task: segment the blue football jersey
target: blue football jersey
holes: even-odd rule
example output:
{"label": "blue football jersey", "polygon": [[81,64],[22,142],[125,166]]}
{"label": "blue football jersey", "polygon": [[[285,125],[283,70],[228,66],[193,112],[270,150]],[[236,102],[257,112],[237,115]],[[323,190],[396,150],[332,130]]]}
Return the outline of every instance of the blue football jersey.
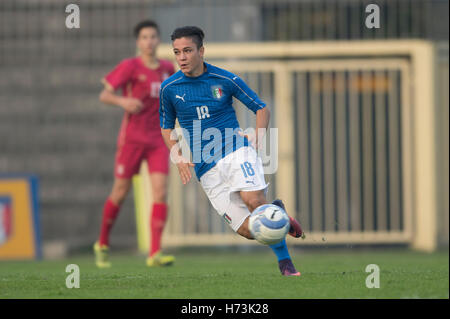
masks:
{"label": "blue football jersey", "polygon": [[164,129],[174,129],[177,117],[184,134],[184,138],[188,140],[192,156],[192,161],[195,165],[195,171],[198,179],[210,169],[216,165],[217,161],[243,146],[248,146],[248,140],[238,134],[239,125],[233,105],[233,96],[239,100],[255,113],[267,105],[260,100],[256,93],[251,90],[242,79],[230,72],[207,63],[205,63],[206,71],[198,77],[189,77],[178,71],[162,83],[160,91],[160,126]]}

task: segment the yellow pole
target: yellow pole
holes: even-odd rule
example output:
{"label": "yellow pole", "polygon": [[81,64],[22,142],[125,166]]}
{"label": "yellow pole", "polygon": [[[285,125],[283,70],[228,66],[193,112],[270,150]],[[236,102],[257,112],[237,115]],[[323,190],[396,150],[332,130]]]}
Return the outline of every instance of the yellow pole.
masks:
{"label": "yellow pole", "polygon": [[286,207],[288,213],[292,216],[296,216],[295,205],[295,167],[294,136],[293,117],[294,119],[292,100],[292,82],[290,77],[290,73],[286,65],[280,63],[277,67],[275,73],[275,105],[276,111],[274,112],[275,116],[275,127],[278,128],[278,169],[276,175],[276,179],[277,197],[282,199]]}
{"label": "yellow pole", "polygon": [[435,97],[435,54],[434,49],[431,43],[423,43],[418,46],[413,55],[414,89],[413,88],[414,106],[414,155],[415,163],[414,167],[415,185],[415,190],[414,194],[415,202],[415,220],[413,236],[413,248],[424,251],[430,252],[435,250],[437,245],[437,217],[436,167],[436,138],[435,129],[436,125],[435,116],[436,112]]}

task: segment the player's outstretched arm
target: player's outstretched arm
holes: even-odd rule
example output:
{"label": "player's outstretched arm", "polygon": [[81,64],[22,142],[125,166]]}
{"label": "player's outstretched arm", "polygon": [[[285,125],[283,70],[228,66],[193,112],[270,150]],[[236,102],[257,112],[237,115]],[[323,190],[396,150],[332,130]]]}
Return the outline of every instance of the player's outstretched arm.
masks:
{"label": "player's outstretched arm", "polygon": [[177,166],[182,182],[185,186],[189,182],[192,177],[192,174],[189,168],[196,166],[188,160],[183,157],[177,139],[171,138],[173,129],[163,129],[162,127],[161,132],[162,136],[167,147],[169,147],[171,160],[174,161]]}

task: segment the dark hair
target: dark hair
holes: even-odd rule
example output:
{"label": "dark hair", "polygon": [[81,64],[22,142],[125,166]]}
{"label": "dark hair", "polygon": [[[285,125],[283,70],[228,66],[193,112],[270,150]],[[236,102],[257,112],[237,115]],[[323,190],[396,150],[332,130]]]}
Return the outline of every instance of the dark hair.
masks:
{"label": "dark hair", "polygon": [[196,44],[198,49],[199,48],[203,46],[204,33],[199,27],[193,26],[183,26],[185,27],[180,27],[174,30],[171,36],[171,40],[173,41],[180,38],[184,37],[188,37],[192,39]]}
{"label": "dark hair", "polygon": [[141,29],[149,27],[156,29],[156,30],[159,36],[159,28],[156,22],[155,22],[151,20],[145,20],[140,22],[134,27],[134,28],[133,32],[135,37],[138,38],[140,33]]}

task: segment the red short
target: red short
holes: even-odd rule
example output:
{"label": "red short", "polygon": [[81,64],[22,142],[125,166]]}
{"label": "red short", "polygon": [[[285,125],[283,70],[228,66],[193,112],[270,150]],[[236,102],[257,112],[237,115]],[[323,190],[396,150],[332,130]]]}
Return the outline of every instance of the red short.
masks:
{"label": "red short", "polygon": [[167,175],[169,174],[169,151],[165,144],[164,143],[154,146],[145,146],[133,144],[124,144],[117,150],[114,170],[116,178],[123,178],[130,179],[134,175],[139,173],[140,167],[142,160],[147,160],[148,168],[150,173],[157,172],[163,173]]}

